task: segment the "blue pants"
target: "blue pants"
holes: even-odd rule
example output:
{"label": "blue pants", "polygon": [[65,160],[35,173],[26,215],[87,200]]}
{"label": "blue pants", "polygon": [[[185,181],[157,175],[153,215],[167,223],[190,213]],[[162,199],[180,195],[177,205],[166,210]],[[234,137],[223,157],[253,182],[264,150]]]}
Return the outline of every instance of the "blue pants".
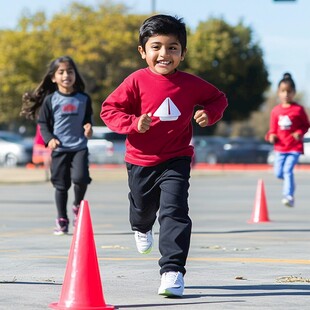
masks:
{"label": "blue pants", "polygon": [[127,163],[128,178],[128,182],[130,190],[129,196],[130,206],[130,221],[132,230],[139,231],[144,233],[152,229],[158,213],[158,220],[160,225],[159,238],[159,250],[162,256],[159,261],[160,268],[160,274],[170,271],[179,271],[185,274],[185,265],[189,250],[192,223],[189,216],[188,197],[191,157],[177,157],[153,167],[143,167]]}
{"label": "blue pants", "polygon": [[300,155],[301,154],[297,152],[283,153],[279,152],[275,152],[274,172],[276,177],[280,179],[283,179],[283,190],[282,192],[284,197],[290,196],[294,197],[295,188],[294,171],[293,173],[294,168],[298,161]]}

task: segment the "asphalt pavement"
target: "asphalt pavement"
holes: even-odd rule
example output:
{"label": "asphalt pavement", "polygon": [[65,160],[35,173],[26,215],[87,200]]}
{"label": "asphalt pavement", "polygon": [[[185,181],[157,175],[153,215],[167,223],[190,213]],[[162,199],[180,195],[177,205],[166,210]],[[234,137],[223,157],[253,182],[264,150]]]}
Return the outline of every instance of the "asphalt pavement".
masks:
{"label": "asphalt pavement", "polygon": [[[155,249],[148,255],[141,255],[136,251],[133,234],[128,223],[127,181],[125,167],[102,167],[91,169],[93,181],[88,190],[85,199],[89,203],[97,259],[99,266],[105,303],[119,309],[168,309],[305,309],[309,308],[310,286],[310,171],[300,169],[296,171],[296,207],[288,208],[281,205],[281,182],[275,179],[270,169],[193,169],[190,190],[190,214],[193,221],[193,232],[185,279],[184,298],[165,298],[156,294],[160,281],[158,261],[158,223],[155,227]],[[56,236],[52,235],[56,211],[54,200],[54,191],[50,183],[45,181],[45,172],[41,169],[0,169],[0,309],[30,310],[45,309],[52,303],[59,302],[64,284],[74,287],[74,281],[69,283],[64,278],[68,265],[77,273],[84,269],[69,261],[69,251],[73,241],[72,225],[68,236]],[[259,180],[263,181],[268,222],[251,223],[253,209],[262,208],[262,201],[257,202],[257,192]],[[99,283],[90,281],[78,283],[78,288],[95,290]],[[81,292],[73,289],[70,293],[77,298]],[[90,273],[95,267],[87,266]],[[69,197],[72,202],[72,188]],[[72,223],[72,215],[69,209],[69,215]],[[88,251],[85,247],[79,251]]]}

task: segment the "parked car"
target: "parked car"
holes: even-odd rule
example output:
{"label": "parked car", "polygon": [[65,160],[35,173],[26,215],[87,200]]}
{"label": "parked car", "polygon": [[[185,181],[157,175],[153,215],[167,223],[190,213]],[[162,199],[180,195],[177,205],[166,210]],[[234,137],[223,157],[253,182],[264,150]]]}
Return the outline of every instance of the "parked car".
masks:
{"label": "parked car", "polygon": [[112,131],[107,127],[102,126],[93,126],[93,136],[88,140],[89,158],[89,163],[102,164],[120,164],[124,163],[125,147],[125,143],[126,135],[119,134]]}
{"label": "parked car", "polygon": [[226,159],[225,157],[225,162],[230,163],[267,163],[267,159],[269,154],[272,149],[272,145],[264,141],[255,138],[239,137],[230,138],[224,147],[225,151]]}
{"label": "parked car", "polygon": [[304,142],[303,140],[304,146],[304,154],[300,155],[299,159],[299,163],[306,164],[310,164],[310,132],[304,136]]}
{"label": "parked car", "polygon": [[224,162],[225,154],[224,145],[227,143],[228,139],[223,137],[217,136],[195,136],[192,142],[194,146],[195,153],[194,158],[194,163],[203,163],[214,164]]}
{"label": "parked car", "polygon": [[194,141],[195,152],[194,163],[207,163],[211,164],[222,163],[267,163],[267,158],[272,147],[269,143],[253,138],[238,137],[234,138],[226,138],[215,136],[208,137],[194,137],[193,141]]}
{"label": "parked car", "polygon": [[21,135],[7,131],[0,131],[0,165],[9,167],[13,167],[19,165],[23,165],[31,162],[32,160],[33,141],[23,138]]}

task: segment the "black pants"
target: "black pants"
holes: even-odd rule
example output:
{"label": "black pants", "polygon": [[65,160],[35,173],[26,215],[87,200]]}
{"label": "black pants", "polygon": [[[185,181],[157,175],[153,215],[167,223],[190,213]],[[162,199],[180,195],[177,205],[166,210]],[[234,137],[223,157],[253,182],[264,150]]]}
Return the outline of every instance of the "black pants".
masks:
{"label": "black pants", "polygon": [[130,207],[130,220],[131,226],[134,231],[146,232],[152,229],[155,222],[158,210],[158,220],[160,225],[159,238],[159,249],[162,256],[159,261],[160,268],[160,274],[169,271],[179,271],[185,274],[185,266],[190,244],[191,230],[192,225],[191,220],[188,214],[188,196],[190,172],[191,161],[191,157],[178,157],[152,167],[142,167],[127,163],[128,180],[130,191],[129,195]]}
{"label": "black pants", "polygon": [[54,151],[52,152],[51,171],[51,181],[56,190],[55,193],[55,198],[58,214],[58,218],[67,218],[67,209],[68,191],[71,187],[71,183],[74,183],[74,205],[79,205],[85,194],[87,186],[91,181],[89,173],[88,156],[88,149],[84,149],[76,152],[58,152]]}

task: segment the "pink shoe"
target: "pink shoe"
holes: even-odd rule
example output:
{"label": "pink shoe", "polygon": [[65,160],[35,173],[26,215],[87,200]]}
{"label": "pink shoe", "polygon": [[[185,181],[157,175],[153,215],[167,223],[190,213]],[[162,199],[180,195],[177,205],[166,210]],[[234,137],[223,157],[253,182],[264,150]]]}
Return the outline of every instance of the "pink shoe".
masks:
{"label": "pink shoe", "polygon": [[72,207],[73,215],[73,224],[74,228],[77,220],[77,218],[80,206],[78,204],[77,206],[73,205]]}
{"label": "pink shoe", "polygon": [[54,230],[54,235],[63,235],[68,234],[69,220],[64,218],[58,218],[60,219],[56,219],[56,228]]}

